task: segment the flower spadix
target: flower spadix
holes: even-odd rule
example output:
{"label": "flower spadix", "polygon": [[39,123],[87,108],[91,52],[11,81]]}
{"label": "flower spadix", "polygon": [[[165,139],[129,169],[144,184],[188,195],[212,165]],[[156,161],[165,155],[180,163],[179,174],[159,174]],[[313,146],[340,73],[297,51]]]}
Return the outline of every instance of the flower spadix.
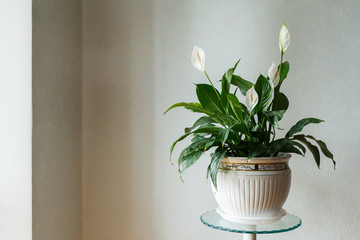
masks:
{"label": "flower spadix", "polygon": [[245,102],[247,107],[250,112],[251,112],[253,108],[257,105],[258,101],[258,95],[255,90],[253,86],[252,88],[249,89],[246,94],[246,98]]}
{"label": "flower spadix", "polygon": [[268,72],[269,82],[272,88],[274,88],[278,83],[278,77],[277,79],[278,73],[278,69],[274,62],[273,62],[271,66],[269,67]]}
{"label": "flower spadix", "polygon": [[205,54],[204,50],[199,47],[195,46],[194,46],[191,58],[192,65],[196,68],[201,71],[204,71],[205,59]]}
{"label": "flower spadix", "polygon": [[283,54],[284,54],[290,44],[290,34],[288,29],[284,22],[281,28],[279,38],[279,46],[282,53]]}

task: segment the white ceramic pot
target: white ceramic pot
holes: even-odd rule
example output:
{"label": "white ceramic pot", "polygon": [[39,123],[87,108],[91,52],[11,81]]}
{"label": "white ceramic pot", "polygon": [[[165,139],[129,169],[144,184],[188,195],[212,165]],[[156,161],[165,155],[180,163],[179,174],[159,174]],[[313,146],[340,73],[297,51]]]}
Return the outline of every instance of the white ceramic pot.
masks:
{"label": "white ceramic pot", "polygon": [[221,161],[217,177],[217,192],[212,184],[213,193],[216,200],[219,205],[218,212],[222,217],[229,221],[244,224],[267,224],[277,221],[287,213],[281,208],[285,202],[289,192],[291,181],[291,172],[288,166],[288,162],[291,157],[291,154],[282,154],[277,157],[255,158],[248,160],[246,158],[226,157]]}

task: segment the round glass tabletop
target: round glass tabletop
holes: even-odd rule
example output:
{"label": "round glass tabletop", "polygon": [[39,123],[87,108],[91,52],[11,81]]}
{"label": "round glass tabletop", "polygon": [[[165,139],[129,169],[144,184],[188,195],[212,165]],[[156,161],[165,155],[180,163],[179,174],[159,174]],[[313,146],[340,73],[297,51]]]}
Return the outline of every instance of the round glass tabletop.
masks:
{"label": "round glass tabletop", "polygon": [[201,222],[207,226],[216,229],[230,232],[252,234],[264,234],[277,233],[289,231],[293,230],[299,227],[302,222],[300,218],[294,215],[288,213],[278,221],[274,223],[270,224],[262,225],[250,225],[234,223],[228,221],[224,219],[217,213],[216,208],[203,214],[200,218]]}

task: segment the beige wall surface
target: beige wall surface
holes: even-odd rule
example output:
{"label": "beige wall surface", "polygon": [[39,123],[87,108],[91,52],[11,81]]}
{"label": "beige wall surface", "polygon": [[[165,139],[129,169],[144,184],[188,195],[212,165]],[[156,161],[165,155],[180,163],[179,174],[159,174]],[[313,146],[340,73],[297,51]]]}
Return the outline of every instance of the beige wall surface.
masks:
{"label": "beige wall surface", "polygon": [[[279,63],[278,33],[285,18],[293,39],[285,57],[290,63],[290,72],[284,90],[290,100],[290,108],[280,126],[287,129],[303,117],[317,117],[327,120],[323,124],[306,128],[305,133],[310,133],[327,142],[338,163],[336,171],[332,168],[331,162],[324,158],[320,171],[309,154],[305,159],[295,155],[291,161],[293,172],[292,188],[285,209],[303,218],[303,226],[295,231],[277,235],[276,239],[326,239],[330,240],[347,239],[357,239],[359,234],[357,223],[360,218],[360,179],[357,172],[360,139],[359,114],[360,36],[360,3],[356,1],[282,1],[214,1],[170,1],[158,0],[148,1],[84,0],[83,109],[83,176],[84,240],[147,239],[161,240],[194,239],[235,239],[241,237],[234,234],[213,230],[202,225],[199,218],[202,213],[216,207],[209,185],[205,180],[206,167],[209,161],[209,155],[204,155],[197,164],[184,175],[185,184],[179,181],[176,169],[169,164],[168,157],[169,146],[197,116],[179,108],[162,117],[165,109],[175,102],[184,101],[194,101],[196,97],[193,83],[206,82],[206,78],[189,64],[193,44],[202,47],[206,53],[206,68],[214,81],[221,78],[223,72],[241,58],[238,73],[253,82],[260,71],[264,75],[273,61]],[[273,239],[275,235],[264,235],[261,239]],[[177,147],[174,157],[180,152]]]}
{"label": "beige wall surface", "polygon": [[154,214],[154,163],[153,152],[154,148],[153,127],[153,61],[152,22],[151,1],[99,1],[84,1],[84,35],[83,74],[84,83],[83,110],[83,177],[84,239],[88,240],[107,239],[145,239],[155,239],[154,232],[157,219]]}
{"label": "beige wall surface", "polygon": [[81,108],[82,84],[81,45],[82,41],[81,22],[81,0],[64,0],[33,0],[33,7],[33,240],[77,240],[82,239],[82,197],[81,178],[82,146],[81,133],[82,127]]}

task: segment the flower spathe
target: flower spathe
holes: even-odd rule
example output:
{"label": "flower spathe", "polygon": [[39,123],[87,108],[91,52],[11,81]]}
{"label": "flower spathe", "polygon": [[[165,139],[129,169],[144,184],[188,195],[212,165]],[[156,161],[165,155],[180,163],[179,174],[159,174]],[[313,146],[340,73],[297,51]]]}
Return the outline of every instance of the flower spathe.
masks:
{"label": "flower spathe", "polygon": [[278,83],[278,77],[277,79],[278,73],[278,69],[275,64],[274,61],[270,67],[269,66],[268,72],[269,82],[272,88],[276,87],[276,86]]}
{"label": "flower spathe", "polygon": [[203,49],[199,47],[195,46],[194,45],[191,59],[192,65],[196,68],[201,71],[203,71],[206,69],[204,68],[205,62],[205,53]]}
{"label": "flower spathe", "polygon": [[284,22],[281,28],[279,38],[279,46],[282,53],[283,54],[284,54],[290,44],[290,34],[288,29]]}
{"label": "flower spathe", "polygon": [[255,90],[254,87],[252,87],[247,91],[246,95],[246,99],[245,102],[247,107],[250,112],[251,112],[253,108],[257,105],[258,101],[258,95]]}

